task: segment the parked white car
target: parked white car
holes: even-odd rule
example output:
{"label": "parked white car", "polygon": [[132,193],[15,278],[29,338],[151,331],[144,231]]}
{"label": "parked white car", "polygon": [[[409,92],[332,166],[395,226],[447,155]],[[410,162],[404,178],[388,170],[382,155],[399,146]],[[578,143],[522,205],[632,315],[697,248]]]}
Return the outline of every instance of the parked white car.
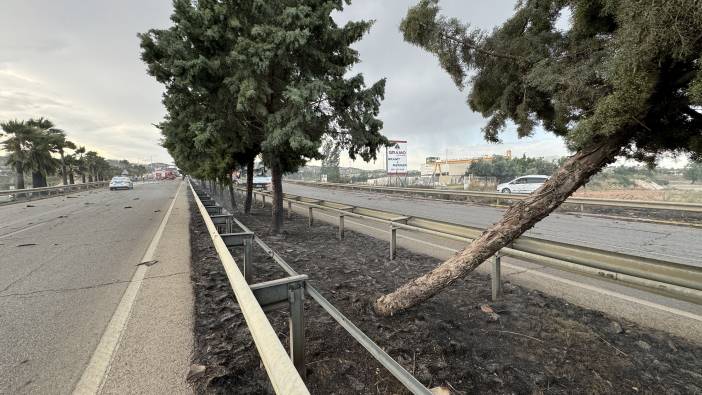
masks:
{"label": "parked white car", "polygon": [[510,193],[522,193],[527,194],[536,191],[544,183],[549,179],[549,176],[543,175],[525,175],[527,176],[518,177],[506,183],[499,184],[497,187],[498,192],[509,194]]}
{"label": "parked white car", "polygon": [[124,189],[133,189],[133,182],[126,176],[116,176],[111,179],[109,186],[110,191],[111,190]]}

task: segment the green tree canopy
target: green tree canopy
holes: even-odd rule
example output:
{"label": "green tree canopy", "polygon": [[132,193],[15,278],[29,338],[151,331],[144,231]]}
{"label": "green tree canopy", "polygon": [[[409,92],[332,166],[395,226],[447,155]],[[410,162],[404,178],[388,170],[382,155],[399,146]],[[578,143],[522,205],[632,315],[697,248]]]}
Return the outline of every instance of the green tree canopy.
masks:
{"label": "green tree canopy", "polygon": [[[463,250],[430,272],[410,281],[392,293],[379,298],[374,306],[380,314],[390,314],[420,303],[471,271],[555,210],[574,192],[619,155],[652,163],[663,153],[684,154],[696,159],[702,157],[702,9],[699,0],[519,0],[511,18],[491,32],[474,29],[458,19],[440,15],[439,0],[420,0],[407,14],[400,27],[405,40],[434,54],[459,88],[467,90],[469,107],[488,119],[482,133],[488,141],[497,142],[510,123],[515,123],[519,137],[530,136],[537,126],[562,137],[574,152],[538,191],[509,208],[501,219]],[[563,15],[571,15],[563,28],[556,25]]]}
{"label": "green tree canopy", "polygon": [[[563,137],[571,149],[576,150],[589,146],[595,140],[622,135],[623,155],[652,163],[659,154],[666,152],[689,154],[696,158],[702,155],[702,115],[699,110],[702,104],[702,7],[697,0],[659,0],[647,2],[628,0],[527,0],[519,2],[514,15],[492,33],[474,29],[457,19],[440,16],[439,0],[423,0],[409,11],[401,26],[405,39],[435,54],[460,89],[469,89],[468,102],[470,108],[489,119],[483,130],[486,140],[497,142],[509,119],[515,123],[519,136],[529,136],[537,126]],[[564,13],[571,15],[567,30],[559,30],[555,24]]]}
{"label": "green tree canopy", "polygon": [[550,175],[559,167],[555,162],[547,161],[542,158],[533,158],[524,156],[520,158],[510,158],[499,155],[489,159],[481,159],[472,163],[466,173],[486,177],[495,177],[500,182],[508,181],[516,177],[531,174]]}
{"label": "green tree canopy", "polygon": [[324,141],[322,148],[322,159],[321,174],[326,175],[328,182],[340,182],[340,158],[341,150],[338,144],[330,139]]}
{"label": "green tree canopy", "polygon": [[296,170],[310,158],[320,158],[319,150],[323,136],[332,138],[354,158],[373,159],[379,147],[388,142],[380,133],[383,124],[377,117],[386,81],[381,80],[367,87],[361,74],[346,76],[350,69],[358,60],[358,53],[349,46],[365,35],[372,22],[360,21],[338,26],[330,15],[351,2],[335,0],[289,0],[225,2],[210,0],[197,1],[174,0],[173,27],[163,30],[153,29],[141,35],[142,59],[148,64],[148,72],[167,87],[164,102],[169,114],[160,126],[165,138],[164,144],[180,167],[192,174],[212,179],[243,163],[252,167],[254,157],[260,154],[273,176],[274,196],[274,231],[282,225],[282,174]]}
{"label": "green tree canopy", "polygon": [[702,162],[690,162],[685,168],[683,173],[684,177],[694,183],[698,181],[702,180]]}

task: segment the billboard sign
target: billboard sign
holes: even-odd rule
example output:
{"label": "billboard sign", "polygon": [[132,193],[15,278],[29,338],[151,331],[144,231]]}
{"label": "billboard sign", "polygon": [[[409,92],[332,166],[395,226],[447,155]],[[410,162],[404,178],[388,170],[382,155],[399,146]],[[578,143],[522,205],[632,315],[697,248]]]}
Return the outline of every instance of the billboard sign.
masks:
{"label": "billboard sign", "polygon": [[407,141],[390,141],[391,145],[386,148],[386,166],[388,175],[406,175],[408,170],[407,167]]}

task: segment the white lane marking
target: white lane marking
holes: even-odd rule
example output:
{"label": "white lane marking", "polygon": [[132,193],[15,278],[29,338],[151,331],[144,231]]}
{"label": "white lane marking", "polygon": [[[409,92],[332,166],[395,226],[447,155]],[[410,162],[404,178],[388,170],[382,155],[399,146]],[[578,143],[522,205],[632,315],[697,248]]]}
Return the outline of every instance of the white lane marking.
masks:
{"label": "white lane marking", "polygon": [[[72,394],[96,394],[100,391],[111,364],[115,352],[118,347],[140,287],[148,268],[146,265],[139,265],[136,270],[119,304],[105,330],[96,349],[75,388]],[[176,201],[179,195],[183,183],[181,182],[172,201],[141,262],[152,260]]]}
{"label": "white lane marking", "polygon": [[[686,311],[652,302],[602,288],[569,280],[567,279],[520,266],[502,262],[503,266],[520,272],[519,275],[527,272],[533,275],[560,282],[571,286],[589,290],[595,292],[624,300],[630,302],[656,309],[698,321],[702,322],[702,316]],[[454,253],[459,250],[404,235],[398,233],[398,237],[406,239],[410,241],[427,245],[432,247],[446,250]],[[357,221],[352,220],[347,222],[378,231],[383,231],[382,229],[360,223]],[[325,213],[320,214],[332,217],[334,217]],[[509,277],[509,274],[504,275]]]}

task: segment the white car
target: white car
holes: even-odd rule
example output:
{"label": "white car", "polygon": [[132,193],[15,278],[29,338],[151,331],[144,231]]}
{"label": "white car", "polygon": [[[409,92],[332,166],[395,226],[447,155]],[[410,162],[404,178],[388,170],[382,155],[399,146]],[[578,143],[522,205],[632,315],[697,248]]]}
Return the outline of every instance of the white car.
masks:
{"label": "white car", "polygon": [[116,176],[111,179],[109,186],[110,191],[111,190],[124,189],[133,189],[133,182],[128,178],[130,177],[122,176]]}
{"label": "white car", "polygon": [[549,178],[549,176],[543,175],[525,175],[527,176],[518,177],[508,182],[497,185],[497,191],[499,192],[508,194],[513,193],[523,193],[527,194],[535,191],[543,185]]}

